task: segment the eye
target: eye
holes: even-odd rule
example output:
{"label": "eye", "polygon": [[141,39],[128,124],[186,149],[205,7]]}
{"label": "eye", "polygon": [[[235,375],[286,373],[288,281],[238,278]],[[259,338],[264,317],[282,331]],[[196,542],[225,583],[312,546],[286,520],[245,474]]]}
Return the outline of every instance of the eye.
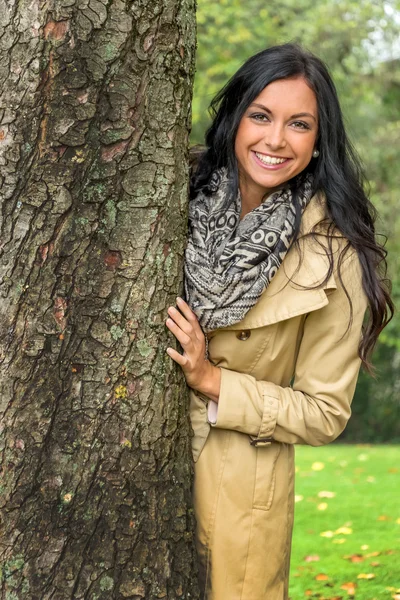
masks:
{"label": "eye", "polygon": [[307,130],[311,129],[309,125],[305,122],[301,121],[296,121],[291,124],[291,125],[295,127],[296,129],[300,129]]}
{"label": "eye", "polygon": [[259,122],[268,122],[269,120],[268,116],[266,114],[262,113],[254,113],[249,115],[251,119],[252,119]]}

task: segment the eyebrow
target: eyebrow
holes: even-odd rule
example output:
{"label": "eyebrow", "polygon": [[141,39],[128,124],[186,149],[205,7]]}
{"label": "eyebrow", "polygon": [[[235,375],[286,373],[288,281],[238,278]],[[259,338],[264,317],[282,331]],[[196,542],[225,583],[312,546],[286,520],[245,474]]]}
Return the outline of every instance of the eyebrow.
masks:
{"label": "eyebrow", "polygon": [[[312,113],[302,112],[304,113],[298,113],[291,116],[290,119],[304,117],[308,117],[312,118],[315,122],[317,121],[314,115],[310,114]],[[262,109],[267,112],[267,113],[272,115],[273,114],[271,110],[264,106],[264,105],[256,103],[253,103],[249,106],[255,106]]]}

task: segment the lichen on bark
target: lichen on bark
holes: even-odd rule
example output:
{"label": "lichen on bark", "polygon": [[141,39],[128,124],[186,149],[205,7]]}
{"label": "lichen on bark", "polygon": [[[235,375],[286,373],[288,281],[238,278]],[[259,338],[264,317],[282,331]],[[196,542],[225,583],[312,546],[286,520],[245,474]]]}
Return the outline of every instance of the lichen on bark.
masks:
{"label": "lichen on bark", "polygon": [[182,256],[185,239],[187,195],[187,148],[195,43],[194,0],[60,0],[7,3],[0,0],[0,187],[1,201],[0,228],[0,556],[1,560],[0,599],[22,600],[197,598],[190,489],[192,473],[189,448],[190,433],[185,382],[164,351],[171,342],[165,328],[165,310],[182,288]]}

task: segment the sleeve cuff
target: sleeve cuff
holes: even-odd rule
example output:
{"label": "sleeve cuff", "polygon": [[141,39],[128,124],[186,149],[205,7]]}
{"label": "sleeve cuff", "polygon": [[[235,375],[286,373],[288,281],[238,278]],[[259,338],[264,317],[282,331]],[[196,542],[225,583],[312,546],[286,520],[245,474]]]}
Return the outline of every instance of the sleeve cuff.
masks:
{"label": "sleeve cuff", "polygon": [[210,401],[208,407],[208,420],[211,425],[219,428],[235,430],[259,438],[272,438],[275,429],[279,405],[279,386],[269,382],[259,382],[252,376],[221,368],[221,386],[218,404]]}

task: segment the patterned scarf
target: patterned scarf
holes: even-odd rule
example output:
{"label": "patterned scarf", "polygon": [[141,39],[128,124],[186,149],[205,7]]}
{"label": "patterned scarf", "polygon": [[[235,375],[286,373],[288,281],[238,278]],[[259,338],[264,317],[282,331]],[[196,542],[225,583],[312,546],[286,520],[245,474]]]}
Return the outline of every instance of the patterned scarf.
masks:
{"label": "patterned scarf", "polygon": [[[262,293],[272,280],[288,251],[293,239],[295,220],[295,206],[291,189],[287,187],[273,193],[240,221],[241,199],[239,192],[233,202],[229,190],[229,179],[225,168],[214,172],[209,185],[211,194],[207,196],[201,190],[189,205],[189,237],[185,257],[185,291],[187,301],[198,318],[204,332],[238,323],[255,304]],[[303,212],[311,198],[312,192],[312,175],[298,176],[297,197]]]}

